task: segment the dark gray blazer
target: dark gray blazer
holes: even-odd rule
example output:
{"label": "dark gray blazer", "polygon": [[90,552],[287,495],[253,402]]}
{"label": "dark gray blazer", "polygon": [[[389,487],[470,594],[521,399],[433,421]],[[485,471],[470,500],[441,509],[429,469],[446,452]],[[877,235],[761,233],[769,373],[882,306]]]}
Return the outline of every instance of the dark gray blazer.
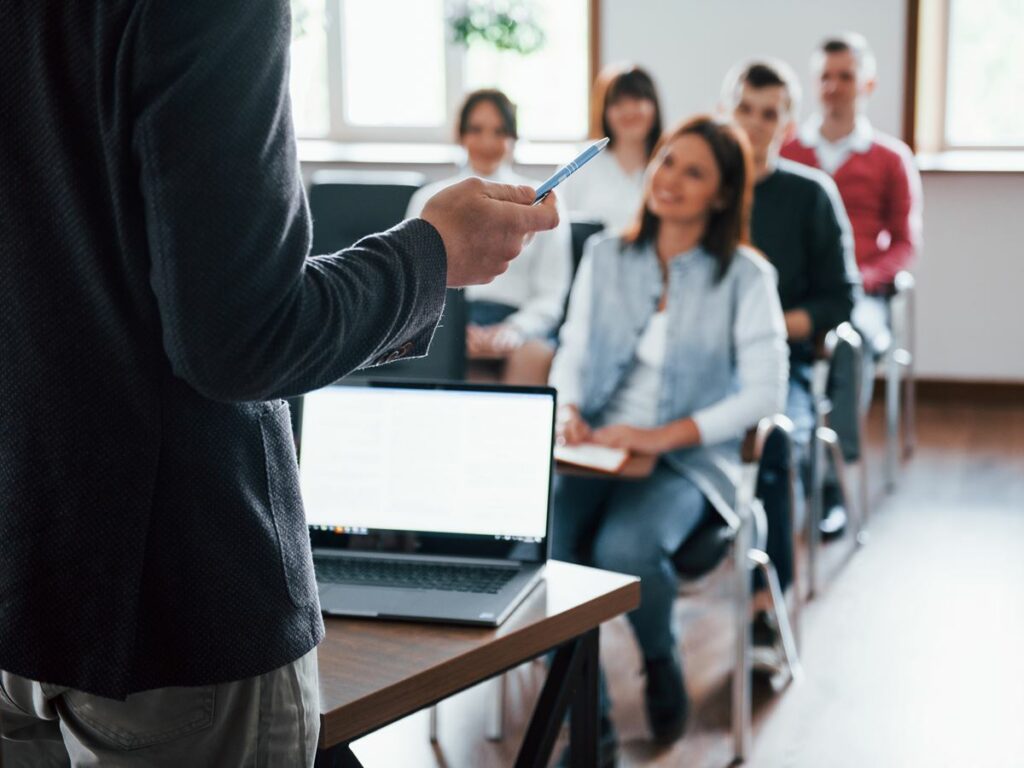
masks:
{"label": "dark gray blazer", "polygon": [[359,366],[425,351],[443,304],[447,265],[441,238],[431,226],[417,219],[338,254],[309,258],[310,219],[298,172],[287,87],[290,24],[288,0],[4,0],[0,10],[0,670],[116,698],[153,687],[217,683],[262,673],[298,658],[321,640],[322,630],[285,398],[327,384]]}

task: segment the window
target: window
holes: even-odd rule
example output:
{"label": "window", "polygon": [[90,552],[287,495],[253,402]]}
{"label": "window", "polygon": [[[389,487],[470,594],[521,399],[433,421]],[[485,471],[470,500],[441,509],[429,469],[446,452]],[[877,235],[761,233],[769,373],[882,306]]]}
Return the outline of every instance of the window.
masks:
{"label": "window", "polygon": [[917,69],[914,136],[919,150],[930,152],[950,150],[1003,149],[1024,149],[1024,103],[1020,96],[1024,91],[1024,49],[1019,44],[1024,28],[1024,0],[918,0]]}
{"label": "window", "polygon": [[947,69],[947,102],[945,120],[945,142],[948,147],[1024,146],[1024,52],[1020,38],[1024,30],[1024,0],[950,0]]}
{"label": "window", "polygon": [[502,0],[491,0],[494,8],[528,9],[545,38],[539,50],[526,54],[499,50],[483,41],[465,45],[455,42],[451,19],[459,7],[454,0],[292,0],[293,24],[291,86],[296,133],[301,137],[356,141],[398,141],[449,142],[454,133],[454,112],[466,91],[482,87],[500,87],[519,107],[520,135],[535,141],[574,141],[586,136],[591,56],[590,3],[597,0],[535,0],[502,5]]}

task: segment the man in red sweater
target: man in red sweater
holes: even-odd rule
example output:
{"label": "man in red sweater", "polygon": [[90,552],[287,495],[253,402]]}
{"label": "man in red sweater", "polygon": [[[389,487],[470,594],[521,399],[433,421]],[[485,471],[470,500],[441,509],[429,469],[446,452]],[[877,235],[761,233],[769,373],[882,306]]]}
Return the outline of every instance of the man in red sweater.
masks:
{"label": "man in red sweater", "polygon": [[873,129],[863,110],[875,86],[875,58],[865,39],[858,34],[846,34],[825,41],[814,55],[812,64],[820,83],[821,113],[813,116],[803,125],[797,137],[783,147],[782,156],[826,171],[836,182],[854,231],[856,256],[866,292],[871,295],[883,294],[891,285],[897,272],[909,267],[920,244],[921,182],[910,150],[902,141]]}
{"label": "man in red sweater", "polygon": [[[812,69],[819,82],[820,113],[812,116],[782,149],[781,156],[823,170],[834,178],[853,229],[856,259],[863,281],[865,296],[857,302],[851,318],[867,342],[860,408],[870,405],[874,375],[874,357],[890,344],[887,295],[898,272],[909,267],[920,247],[922,196],[920,178],[910,149],[902,141],[875,130],[864,113],[867,101],[875,87],[876,59],[863,35],[848,33],[825,40],[812,56]],[[833,381],[833,423],[848,457],[857,451],[856,406],[842,407],[840,392],[853,394],[852,382]],[[839,530],[845,520],[836,484],[826,482],[826,517],[828,530]]]}

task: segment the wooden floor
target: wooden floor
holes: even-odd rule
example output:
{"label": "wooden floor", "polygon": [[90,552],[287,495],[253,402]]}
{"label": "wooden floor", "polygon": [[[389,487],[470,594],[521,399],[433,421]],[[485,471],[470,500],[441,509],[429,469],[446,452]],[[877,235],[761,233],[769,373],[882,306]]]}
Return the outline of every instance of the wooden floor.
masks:
{"label": "wooden floor", "polygon": [[[1024,406],[923,405],[919,407],[919,446],[895,493],[885,498],[880,489],[880,445],[873,440],[871,461],[874,508],[869,542],[846,562],[847,541],[830,545],[825,567],[835,573],[820,596],[805,609],[803,627],[804,680],[775,696],[765,684],[756,688],[754,751],[747,765],[769,768],[839,768],[1024,766],[1024,517]],[[702,594],[676,603],[688,682],[695,707],[686,736],[670,749],[658,751],[648,745],[642,711],[640,660],[627,624],[620,619],[605,626],[601,647],[615,704],[613,716],[623,742],[622,766],[722,768],[732,761],[728,697],[731,632],[718,583]],[[484,740],[487,692],[476,688],[440,705],[440,744],[429,744],[427,713],[420,713],[357,742],[353,748],[367,767],[509,766],[543,678],[543,669],[535,663],[510,674],[505,741],[496,744]],[[878,413],[872,413],[871,435],[880,435]]]}

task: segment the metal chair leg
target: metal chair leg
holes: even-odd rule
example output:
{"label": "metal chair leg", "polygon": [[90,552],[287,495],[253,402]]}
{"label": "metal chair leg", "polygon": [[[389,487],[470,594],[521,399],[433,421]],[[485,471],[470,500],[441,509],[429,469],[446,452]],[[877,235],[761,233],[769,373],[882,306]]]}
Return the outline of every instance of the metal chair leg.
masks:
{"label": "metal chair leg", "polygon": [[759,550],[753,549],[748,551],[748,557],[753,566],[761,572],[769,589],[769,595],[779,628],[787,665],[792,680],[797,682],[802,676],[802,668],[794,634],[789,619],[789,610],[774,566],[767,554]]}
{"label": "metal chair leg", "polygon": [[489,699],[486,732],[486,737],[489,741],[498,742],[503,741],[504,731],[504,715],[507,687],[507,674],[502,674],[487,682]]}
{"label": "metal chair leg", "polygon": [[820,590],[820,554],[822,541],[820,524],[824,516],[823,503],[823,493],[827,454],[826,447],[829,441],[837,443],[838,439],[834,431],[826,427],[817,427],[812,437],[812,485],[810,502],[807,506],[806,522],[808,586],[808,601],[817,595]]}
{"label": "metal chair leg", "polygon": [[750,753],[752,740],[751,645],[749,608],[751,599],[751,574],[748,555],[751,535],[748,525],[739,525],[733,547],[735,586],[734,616],[735,626],[735,663],[732,682],[732,727],[734,746],[734,756],[737,761],[744,761]]}
{"label": "metal chair leg", "polygon": [[886,490],[890,492],[894,491],[900,460],[900,387],[901,371],[899,350],[893,349],[884,356],[886,392],[886,440],[885,463],[885,480]]}
{"label": "metal chair leg", "polygon": [[[504,737],[504,715],[507,687],[507,678],[505,673],[484,683],[488,689],[485,694],[489,697],[485,735],[489,741],[500,742]],[[432,743],[438,743],[439,720],[438,705],[435,704],[429,708],[429,738]]]}
{"label": "metal chair leg", "polygon": [[[819,431],[819,438],[826,447],[831,458],[843,498],[855,507],[853,519],[855,541],[859,545],[865,544],[867,537],[868,511],[866,476],[863,457],[855,462],[845,463],[837,435],[832,429],[826,428]],[[857,494],[852,493],[853,485],[848,478],[851,471],[857,475]]]}
{"label": "metal chair leg", "polygon": [[436,744],[438,741],[438,705],[435,704],[429,708],[429,738],[431,742]]}

